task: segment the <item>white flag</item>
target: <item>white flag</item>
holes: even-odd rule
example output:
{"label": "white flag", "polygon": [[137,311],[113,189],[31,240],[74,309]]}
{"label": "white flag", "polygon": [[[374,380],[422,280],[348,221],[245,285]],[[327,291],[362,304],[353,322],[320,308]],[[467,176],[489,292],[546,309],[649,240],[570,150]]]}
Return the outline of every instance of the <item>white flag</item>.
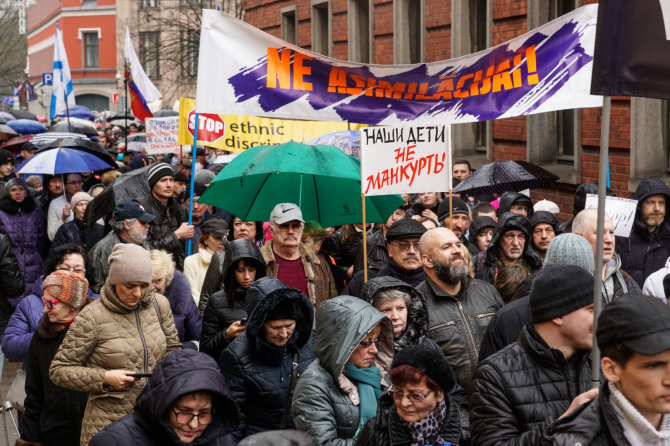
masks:
{"label": "white flag", "polygon": [[61,31],[57,23],[57,28],[54,45],[53,78],[53,88],[51,100],[50,117],[52,119],[58,114],[66,111],[66,106],[71,107],[75,106],[75,101],[70,70],[68,61],[63,42]]}

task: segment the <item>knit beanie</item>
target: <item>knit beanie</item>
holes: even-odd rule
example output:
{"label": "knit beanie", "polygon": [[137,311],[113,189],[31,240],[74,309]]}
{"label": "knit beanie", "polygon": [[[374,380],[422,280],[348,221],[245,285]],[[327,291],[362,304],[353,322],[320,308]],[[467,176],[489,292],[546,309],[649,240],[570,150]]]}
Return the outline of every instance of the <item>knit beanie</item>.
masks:
{"label": "knit beanie", "polygon": [[152,189],[157,182],[162,178],[166,176],[170,176],[174,178],[175,174],[173,168],[169,165],[165,163],[156,163],[149,168],[147,172],[147,178],[150,189]]}
{"label": "knit beanie", "polygon": [[207,185],[215,178],[216,174],[210,170],[206,169],[204,169],[196,173],[194,179],[194,183],[200,184]]}
{"label": "knit beanie", "polygon": [[[465,201],[458,197],[452,196],[452,200],[451,214],[453,215],[462,214],[470,216],[470,209]],[[449,216],[450,212],[449,202],[449,198],[447,196],[440,204],[438,208],[438,220],[441,221]]]}
{"label": "knit beanie", "polygon": [[71,200],[71,204],[72,208],[75,208],[78,203],[82,201],[89,201],[89,202],[93,200],[93,197],[88,194],[89,193],[83,192],[78,192],[73,195],[73,196]]}
{"label": "knit beanie", "polygon": [[449,393],[454,387],[456,383],[455,377],[451,368],[443,353],[435,348],[427,347],[422,344],[408,346],[399,351],[394,355],[391,367],[391,373],[394,368],[401,365],[408,365],[425,371],[425,374],[438,384],[445,393]]}
{"label": "knit beanie", "polygon": [[551,242],[547,251],[544,263],[545,266],[551,264],[564,264],[578,266],[590,272],[595,271],[594,257],[592,248],[588,241],[583,237],[573,233],[566,233],[555,237]]}
{"label": "knit beanie", "polygon": [[556,318],[561,317],[593,303],[593,297],[594,277],[590,272],[578,266],[561,264],[548,264],[542,268],[531,286],[529,300],[531,315],[531,322],[536,323],[546,322]]}
{"label": "knit beanie", "polygon": [[5,190],[8,194],[10,192],[11,188],[18,185],[23,186],[26,191],[29,189],[27,189],[27,185],[25,182],[23,178],[14,177],[5,183]]}
{"label": "knit beanie", "polygon": [[44,279],[42,286],[42,291],[48,291],[52,297],[78,310],[82,308],[86,300],[88,288],[88,281],[84,278],[72,275],[64,271],[55,271]]}
{"label": "knit beanie", "polygon": [[139,282],[151,284],[153,277],[153,269],[151,257],[149,251],[138,245],[130,243],[120,243],[115,245],[109,257],[109,281],[111,285],[130,282]]}

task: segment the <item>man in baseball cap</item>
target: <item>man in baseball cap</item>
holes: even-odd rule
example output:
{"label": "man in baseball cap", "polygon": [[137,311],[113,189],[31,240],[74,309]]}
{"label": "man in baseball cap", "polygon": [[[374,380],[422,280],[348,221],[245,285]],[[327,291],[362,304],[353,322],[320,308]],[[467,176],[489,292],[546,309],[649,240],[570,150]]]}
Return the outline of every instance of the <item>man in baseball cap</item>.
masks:
{"label": "man in baseball cap", "polygon": [[606,381],[602,384],[598,398],[588,405],[581,408],[574,414],[555,424],[551,430],[553,441],[546,444],[577,444],[662,445],[670,444],[670,307],[659,299],[651,296],[626,294],[609,304],[602,312],[598,320],[596,335],[598,345],[601,351],[601,369]]}
{"label": "man in baseball cap", "polygon": [[330,268],[326,262],[309,248],[302,243],[302,235],[304,224],[303,216],[299,207],[293,203],[280,203],[275,206],[270,215],[270,230],[273,238],[262,247],[261,252],[267,265],[267,276],[277,278],[290,287],[302,291],[316,307],[329,298],[337,296],[337,292]]}

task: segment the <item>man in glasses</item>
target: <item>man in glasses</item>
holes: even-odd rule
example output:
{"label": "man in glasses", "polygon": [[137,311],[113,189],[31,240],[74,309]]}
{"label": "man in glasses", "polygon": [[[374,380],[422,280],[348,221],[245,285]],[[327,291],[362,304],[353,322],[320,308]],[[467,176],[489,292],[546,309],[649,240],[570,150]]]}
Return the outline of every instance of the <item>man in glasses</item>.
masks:
{"label": "man in glasses", "polygon": [[[397,278],[413,286],[419,285],[424,279],[424,274],[419,252],[419,239],[426,232],[426,228],[418,220],[404,218],[393,223],[386,233],[386,242],[389,258],[388,262],[373,276],[369,274],[369,278],[379,276],[389,276]],[[364,282],[363,271],[355,274],[353,278],[341,294],[360,297]]]}
{"label": "man in glasses", "polygon": [[238,424],[238,415],[229,388],[214,359],[203,353],[192,350],[177,350],[169,353],[156,368],[137,400],[133,412],[108,426],[89,441],[89,446],[102,446],[123,444],[141,446],[160,444],[165,446],[189,444],[220,446],[233,446],[235,442],[231,434]]}
{"label": "man in glasses", "polygon": [[70,201],[75,194],[82,191],[83,183],[82,176],[78,173],[71,173],[64,176],[64,193],[51,201],[49,205],[47,220],[47,231],[49,240],[52,242],[60,226],[68,221],[72,221],[74,217],[74,213],[70,205]]}

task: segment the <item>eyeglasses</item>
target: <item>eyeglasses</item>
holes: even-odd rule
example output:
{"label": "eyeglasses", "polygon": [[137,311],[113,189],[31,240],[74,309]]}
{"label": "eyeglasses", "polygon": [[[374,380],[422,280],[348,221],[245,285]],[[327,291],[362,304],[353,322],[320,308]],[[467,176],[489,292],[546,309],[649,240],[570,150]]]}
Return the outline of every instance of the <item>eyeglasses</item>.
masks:
{"label": "eyeglasses", "polygon": [[397,247],[402,251],[408,251],[411,247],[415,249],[417,252],[419,249],[419,243],[418,241],[416,242],[400,242],[396,243],[390,242],[388,243],[390,244]]}
{"label": "eyeglasses", "polygon": [[433,391],[429,390],[427,393],[411,392],[406,393],[401,390],[396,390],[393,386],[388,390],[388,394],[396,401],[401,401],[406,396],[413,403],[420,403]]}
{"label": "eyeglasses", "polygon": [[55,268],[59,271],[73,272],[77,274],[85,274],[86,270],[84,268],[78,267],[72,268],[65,266]]}
{"label": "eyeglasses", "polygon": [[195,414],[189,411],[178,411],[173,408],[171,409],[176,417],[177,422],[181,424],[188,424],[192,421],[194,417],[198,417],[198,424],[202,425],[210,423],[214,414],[214,410],[207,411],[203,411],[197,414]]}
{"label": "eyeglasses", "polygon": [[370,347],[373,343],[376,347],[378,347],[380,343],[380,339],[378,338],[373,340],[371,339],[364,339],[359,343],[359,347],[365,348],[366,349]]}
{"label": "eyeglasses", "polygon": [[53,299],[49,300],[44,297],[42,297],[42,300],[44,304],[49,310],[53,310],[55,302],[56,303],[61,302],[61,300],[57,299]]}

